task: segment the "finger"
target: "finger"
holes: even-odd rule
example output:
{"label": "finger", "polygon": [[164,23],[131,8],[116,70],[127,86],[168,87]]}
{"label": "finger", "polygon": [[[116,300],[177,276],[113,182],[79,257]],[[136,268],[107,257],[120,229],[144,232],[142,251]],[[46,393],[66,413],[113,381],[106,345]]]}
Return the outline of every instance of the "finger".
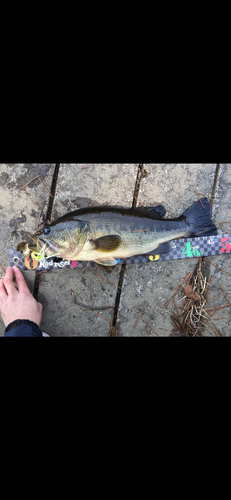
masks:
{"label": "finger", "polygon": [[4,286],[8,295],[15,295],[17,292],[14,285],[13,280],[14,275],[13,270],[11,267],[8,267],[5,275],[4,282]]}
{"label": "finger", "polygon": [[19,291],[20,292],[28,292],[29,290],[29,289],[26,283],[23,275],[21,271],[18,267],[14,266],[16,267],[13,268],[17,283]]}
{"label": "finger", "polygon": [[4,285],[4,279],[1,279],[0,282],[0,298],[2,298],[7,297],[7,293]]}

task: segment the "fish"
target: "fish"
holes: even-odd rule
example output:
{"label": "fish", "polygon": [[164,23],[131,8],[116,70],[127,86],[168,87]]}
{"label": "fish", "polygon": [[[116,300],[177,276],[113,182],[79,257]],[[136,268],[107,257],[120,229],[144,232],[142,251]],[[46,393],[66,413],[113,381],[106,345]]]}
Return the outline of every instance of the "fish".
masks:
{"label": "fish", "polygon": [[108,206],[102,206],[80,209],[65,215],[38,231],[33,235],[46,258],[54,257],[74,261],[93,261],[104,266],[115,266],[122,259],[153,252],[157,255],[168,253],[171,247],[170,241],[181,238],[213,235],[217,234],[217,228],[212,221],[211,205],[206,197],[196,202],[179,217],[174,219],[165,219],[166,209],[161,205],[154,207],[144,207],[132,209]]}

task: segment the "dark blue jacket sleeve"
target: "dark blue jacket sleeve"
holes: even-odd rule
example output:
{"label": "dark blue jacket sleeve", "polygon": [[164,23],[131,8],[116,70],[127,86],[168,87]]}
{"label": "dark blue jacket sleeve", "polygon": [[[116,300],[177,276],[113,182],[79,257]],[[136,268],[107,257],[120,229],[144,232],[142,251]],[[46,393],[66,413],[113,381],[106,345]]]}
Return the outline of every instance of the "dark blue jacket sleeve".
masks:
{"label": "dark blue jacket sleeve", "polygon": [[12,329],[8,332],[6,332],[4,336],[7,337],[42,337],[42,333],[38,326],[34,324],[30,324],[28,325],[24,325],[16,326],[18,327]]}

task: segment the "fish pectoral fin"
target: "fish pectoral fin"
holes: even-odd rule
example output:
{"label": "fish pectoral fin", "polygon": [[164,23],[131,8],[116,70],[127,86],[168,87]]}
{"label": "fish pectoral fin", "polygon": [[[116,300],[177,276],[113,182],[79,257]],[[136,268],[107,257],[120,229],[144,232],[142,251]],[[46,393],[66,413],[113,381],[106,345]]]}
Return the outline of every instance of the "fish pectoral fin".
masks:
{"label": "fish pectoral fin", "polygon": [[112,258],[107,258],[109,259],[98,259],[93,262],[97,263],[99,265],[106,267],[111,267],[117,265],[117,264],[119,261]]}
{"label": "fish pectoral fin", "polygon": [[163,243],[165,244],[161,244],[159,247],[158,246],[156,250],[155,248],[155,252],[156,256],[157,254],[159,255],[164,254],[170,252],[171,248],[171,245],[168,243]]}
{"label": "fish pectoral fin", "polygon": [[120,236],[118,235],[107,235],[109,236],[104,236],[94,240],[91,240],[91,243],[94,249],[95,250],[101,252],[112,252],[116,250],[120,247],[122,240]]}

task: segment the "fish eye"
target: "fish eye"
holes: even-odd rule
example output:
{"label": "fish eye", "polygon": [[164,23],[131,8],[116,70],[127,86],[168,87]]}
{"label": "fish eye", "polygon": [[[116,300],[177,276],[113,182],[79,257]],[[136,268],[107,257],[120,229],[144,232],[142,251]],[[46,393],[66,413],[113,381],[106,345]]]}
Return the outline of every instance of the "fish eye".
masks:
{"label": "fish eye", "polygon": [[44,234],[46,234],[47,235],[51,233],[51,228],[45,228],[44,230]]}

